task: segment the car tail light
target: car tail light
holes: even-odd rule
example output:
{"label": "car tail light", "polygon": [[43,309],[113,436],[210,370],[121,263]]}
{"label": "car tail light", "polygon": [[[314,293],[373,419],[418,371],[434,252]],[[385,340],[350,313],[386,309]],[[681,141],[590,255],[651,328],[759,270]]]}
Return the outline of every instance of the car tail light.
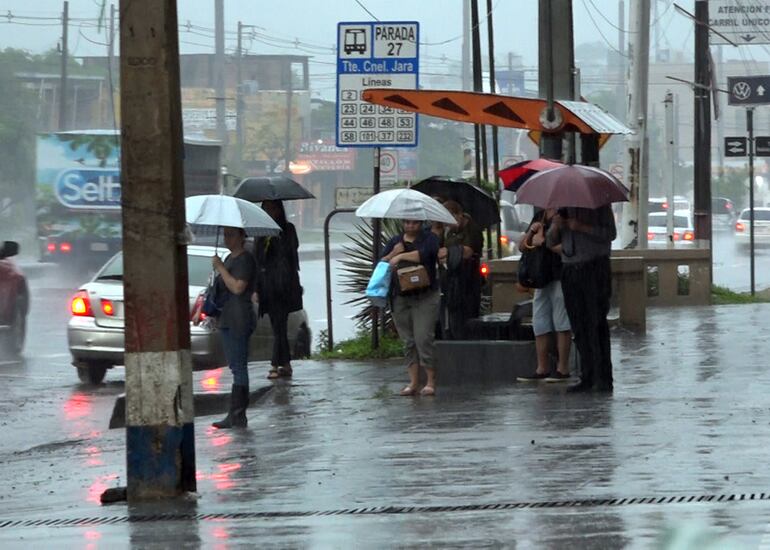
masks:
{"label": "car tail light", "polygon": [[103,299],[101,301],[101,308],[103,313],[108,316],[114,316],[115,312],[114,304],[111,300]]}
{"label": "car tail light", "polygon": [[647,240],[650,241],[654,240],[655,236],[655,233],[651,232],[648,232],[647,235]]}
{"label": "car tail light", "polygon": [[670,207],[669,206],[668,202],[663,202],[662,204],[662,208],[665,210],[666,210]]}
{"label": "car tail light", "polygon": [[507,235],[501,235],[500,238],[500,243],[503,245],[508,245],[509,240]]}
{"label": "car tail light", "polygon": [[72,247],[70,243],[66,242],[62,242],[59,246],[59,251],[63,253],[69,253],[72,251]]}
{"label": "car tail light", "polygon": [[71,312],[74,316],[93,317],[93,312],[90,304],[90,300],[86,291],[78,291],[72,299],[70,307]]}
{"label": "car tail light", "polygon": [[673,235],[673,240],[675,241],[679,241],[681,238],[681,236],[679,232],[674,232]]}
{"label": "car tail light", "polygon": [[194,303],[191,313],[191,321],[195,316],[196,312],[198,312],[200,321],[206,319],[207,315],[201,311],[204,301],[204,294],[200,293],[197,297]]}
{"label": "car tail light", "polygon": [[683,235],[683,240],[686,241],[694,241],[694,233],[691,231],[685,231]]}
{"label": "car tail light", "polygon": [[725,205],[725,208],[728,210],[732,211],[734,207],[733,203],[728,201]]}
{"label": "car tail light", "polygon": [[56,244],[53,242],[49,242],[46,247],[47,251],[50,253],[55,253],[56,251]]}
{"label": "car tail light", "polygon": [[744,232],[745,228],[744,224],[740,222],[737,222],[735,225],[735,230],[738,232]]}
{"label": "car tail light", "polygon": [[489,269],[487,263],[482,263],[480,267],[480,272],[482,276],[486,277],[488,274]]}

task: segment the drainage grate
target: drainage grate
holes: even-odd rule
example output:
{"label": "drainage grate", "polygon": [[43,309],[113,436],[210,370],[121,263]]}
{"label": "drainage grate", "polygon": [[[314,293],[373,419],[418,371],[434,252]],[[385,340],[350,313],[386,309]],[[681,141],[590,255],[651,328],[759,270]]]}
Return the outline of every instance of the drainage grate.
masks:
{"label": "drainage grate", "polygon": [[760,493],[742,494],[702,495],[687,495],[660,497],[588,499],[558,501],[498,503],[488,504],[472,504],[445,506],[385,506],[317,511],[276,511],[229,513],[189,514],[160,514],[62,519],[48,518],[29,520],[0,520],[0,529],[43,526],[48,527],[72,527],[108,525],[138,522],[229,520],[313,517],[348,515],[370,515],[467,512],[499,510],[620,506],[655,504],[672,504],[712,502],[755,501],[770,501],[770,494]]}

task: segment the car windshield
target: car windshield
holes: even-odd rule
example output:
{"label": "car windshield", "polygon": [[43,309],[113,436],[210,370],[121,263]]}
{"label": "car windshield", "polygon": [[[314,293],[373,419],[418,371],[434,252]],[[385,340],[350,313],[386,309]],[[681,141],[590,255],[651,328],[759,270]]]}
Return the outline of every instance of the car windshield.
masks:
{"label": "car windshield", "polygon": [[[207,285],[210,273],[212,271],[211,258],[207,256],[188,255],[188,277],[190,286],[198,286],[202,287]],[[123,258],[122,253],[112,258],[105,266],[97,278],[96,281],[114,280],[123,281]]]}
{"label": "car windshield", "polygon": [[[762,210],[754,209],[754,219],[757,221],[770,221],[770,210]],[[751,211],[747,210],[742,213],[740,219],[746,221],[750,220],[750,212]]]}
{"label": "car windshield", "polygon": [[716,199],[712,201],[712,214],[731,214],[732,212],[729,202],[725,200],[721,199]]}
{"label": "car windshield", "polygon": [[[656,214],[650,214],[648,220],[648,226],[653,227],[667,227],[667,214]],[[690,226],[688,218],[685,216],[674,216],[674,228],[689,228]]]}

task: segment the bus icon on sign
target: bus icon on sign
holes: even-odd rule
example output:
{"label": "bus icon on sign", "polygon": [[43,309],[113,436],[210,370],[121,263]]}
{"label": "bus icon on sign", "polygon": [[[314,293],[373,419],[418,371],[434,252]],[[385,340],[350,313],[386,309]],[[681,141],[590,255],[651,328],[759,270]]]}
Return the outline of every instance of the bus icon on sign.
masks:
{"label": "bus icon on sign", "polygon": [[349,55],[355,52],[365,56],[367,48],[366,47],[366,33],[364,28],[353,28],[351,29],[345,29],[343,46],[345,54]]}

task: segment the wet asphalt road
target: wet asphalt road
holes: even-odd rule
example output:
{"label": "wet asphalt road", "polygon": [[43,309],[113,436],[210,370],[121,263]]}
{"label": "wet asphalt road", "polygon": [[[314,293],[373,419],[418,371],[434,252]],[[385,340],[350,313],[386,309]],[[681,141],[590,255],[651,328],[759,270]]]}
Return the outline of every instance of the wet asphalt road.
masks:
{"label": "wet asphalt road", "polygon": [[[649,333],[643,338],[618,330],[612,335],[618,388],[613,397],[566,398],[558,387],[513,385],[441,388],[437,399],[402,399],[395,395],[405,378],[399,363],[300,362],[292,384],[280,383],[249,413],[250,427],[246,432],[222,433],[207,426],[213,418],[195,419],[199,493],[194,499],[160,507],[101,506],[97,500],[103,489],[125,484],[123,431],[106,429],[115,396],[123,392],[122,372],[109,371],[106,383],[96,388],[79,384],[66,352],[67,301],[77,282],[55,274],[36,281],[30,322],[34,329],[22,362],[0,360],[0,375],[5,391],[0,394],[0,475],[0,547],[120,548],[145,547],[233,548],[257,546],[319,548],[379,547],[656,548],[669,527],[680,537],[703,536],[717,548],[770,548],[769,501],[758,497],[770,488],[766,451],[770,444],[770,377],[767,370],[769,306],[736,306],[649,311]],[[587,499],[718,498],[736,494],[758,496],[741,502],[640,503],[623,504],[589,503]],[[101,518],[89,525],[64,527],[3,527],[3,520]],[[302,265],[307,297],[323,284],[323,262]],[[229,385],[225,372],[196,377],[196,391],[221,390]],[[125,522],[129,516],[151,518],[158,512],[200,516],[193,520]],[[737,269],[747,257],[724,250],[724,269]],[[314,315],[312,302],[305,302],[313,323],[325,322],[325,312]],[[263,365],[254,365],[252,381],[262,386]],[[460,505],[473,509],[439,511],[430,507]],[[394,506],[392,513],[377,512],[382,506]],[[243,519],[228,518],[231,513],[247,514]]]}

